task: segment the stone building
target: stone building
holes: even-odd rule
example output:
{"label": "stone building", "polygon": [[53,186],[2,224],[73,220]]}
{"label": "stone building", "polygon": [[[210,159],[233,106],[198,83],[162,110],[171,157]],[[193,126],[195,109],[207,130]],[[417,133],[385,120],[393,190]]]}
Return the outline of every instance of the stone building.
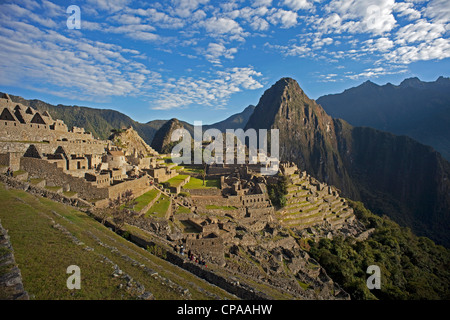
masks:
{"label": "stone building", "polygon": [[[147,175],[141,173],[138,168],[127,162],[124,152],[116,147],[112,146],[111,142],[95,139],[91,133],[85,132],[84,128],[74,127],[69,130],[66,124],[61,120],[53,119],[47,111],[42,112],[12,101],[6,93],[0,100],[0,166],[9,167],[14,171],[21,170],[26,171],[30,179],[41,178],[43,186],[60,186],[66,191],[75,191],[80,198],[102,200],[107,204],[107,200],[114,197],[126,190],[131,189],[136,197],[150,189],[150,181]],[[129,177],[126,172],[135,168],[139,174]],[[140,162],[145,166],[150,164],[151,160]]]}

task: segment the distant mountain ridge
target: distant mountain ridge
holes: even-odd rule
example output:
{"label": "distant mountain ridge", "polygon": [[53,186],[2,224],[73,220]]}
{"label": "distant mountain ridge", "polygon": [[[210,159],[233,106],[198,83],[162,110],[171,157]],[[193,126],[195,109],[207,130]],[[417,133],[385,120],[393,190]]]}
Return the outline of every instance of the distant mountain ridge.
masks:
{"label": "distant mountain ridge", "polygon": [[295,80],[288,78],[283,78],[266,91],[261,98],[247,124],[245,129],[279,129],[280,137],[280,156],[282,160],[295,162],[299,167],[318,179],[340,188],[344,196],[352,199],[361,200],[371,209],[378,214],[386,214],[403,225],[410,226],[418,235],[426,235],[439,243],[449,245],[450,239],[448,232],[450,225],[450,164],[437,152],[431,148],[405,136],[398,136],[367,127],[353,127],[344,120],[331,118],[318,103],[308,98]]}
{"label": "distant mountain ridge", "polygon": [[435,82],[423,82],[416,77],[403,80],[398,86],[389,83],[381,86],[369,81],[367,81],[356,87],[348,89],[341,93],[322,96],[317,101],[331,117],[344,119],[354,126],[366,126],[400,135],[406,135],[424,144],[431,146],[443,155],[446,159],[450,161],[450,78],[439,77]]}
{"label": "distant mountain ridge", "polygon": [[242,112],[235,114],[222,121],[215,123],[211,125],[207,125],[203,126],[205,130],[206,129],[214,128],[219,130],[223,132],[227,129],[233,129],[233,130],[241,128],[243,129],[247,123],[255,108],[255,106],[251,105],[247,106]]}

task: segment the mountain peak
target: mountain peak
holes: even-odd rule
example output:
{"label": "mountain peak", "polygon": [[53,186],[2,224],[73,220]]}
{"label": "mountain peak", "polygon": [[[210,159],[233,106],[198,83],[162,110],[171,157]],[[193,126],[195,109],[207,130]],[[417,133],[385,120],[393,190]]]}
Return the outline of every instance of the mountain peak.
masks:
{"label": "mountain peak", "polygon": [[289,123],[293,125],[298,124],[305,124],[309,120],[316,117],[321,118],[325,113],[321,107],[307,96],[300,87],[297,81],[291,78],[286,77],[279,80],[264,92],[258,103],[246,126],[246,129],[250,128],[259,129],[268,129],[278,127]]}
{"label": "mountain peak", "polygon": [[423,84],[423,83],[420,79],[416,77],[411,77],[413,78],[408,78],[402,81],[399,86],[402,87],[415,87],[422,86]]}
{"label": "mountain peak", "polygon": [[285,88],[293,90],[299,90],[299,92],[303,94],[303,91],[296,80],[288,77],[284,77],[277,81],[272,87],[276,87],[280,88],[285,89]]}
{"label": "mountain peak", "polygon": [[366,81],[359,86],[361,87],[377,87],[379,86],[375,83],[369,80]]}
{"label": "mountain peak", "polygon": [[170,153],[170,148],[172,143],[171,138],[172,132],[177,129],[184,128],[183,124],[176,118],[173,118],[169,120],[156,132],[151,144],[151,147],[158,152],[163,153]]}

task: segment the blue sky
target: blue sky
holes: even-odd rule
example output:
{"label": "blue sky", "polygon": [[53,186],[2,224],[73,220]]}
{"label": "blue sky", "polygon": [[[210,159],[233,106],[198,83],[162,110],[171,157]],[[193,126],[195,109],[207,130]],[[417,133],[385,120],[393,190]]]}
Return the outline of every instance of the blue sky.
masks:
{"label": "blue sky", "polygon": [[[177,0],[157,1],[107,0],[74,0],[70,1],[42,0],[20,0],[0,2],[0,90],[31,99],[36,98],[55,104],[78,105],[118,110],[140,122],[174,117],[191,122],[199,119],[205,123],[213,123],[241,111],[250,104],[256,105],[263,92],[279,79],[286,76],[296,79],[307,94],[314,99],[329,93],[337,93],[368,80],[381,84],[389,83],[398,84],[405,78],[416,76],[425,81],[434,81],[440,76],[450,76],[450,0],[422,0],[261,0],[249,1]],[[67,20],[73,12],[67,13],[67,9],[71,4],[80,7],[80,29],[68,29]]]}

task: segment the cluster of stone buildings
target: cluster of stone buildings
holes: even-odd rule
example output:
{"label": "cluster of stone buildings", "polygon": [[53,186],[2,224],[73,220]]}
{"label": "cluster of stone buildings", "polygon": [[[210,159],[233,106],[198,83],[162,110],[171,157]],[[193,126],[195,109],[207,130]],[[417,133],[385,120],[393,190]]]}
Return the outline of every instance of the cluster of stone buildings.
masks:
{"label": "cluster of stone buildings", "polygon": [[76,193],[78,197],[87,200],[96,200],[97,205],[103,205],[125,190],[131,189],[135,196],[147,191],[154,181],[159,182],[165,181],[178,174],[160,163],[157,152],[148,147],[149,153],[143,154],[125,152],[114,145],[111,141],[97,139],[90,133],[81,128],[75,127],[71,129],[61,120],[52,118],[47,111],[41,112],[23,104],[13,102],[8,95],[4,94],[0,99],[0,170],[5,171],[9,168],[13,171],[27,171],[27,178],[44,180],[47,187],[61,187],[63,191]]}

